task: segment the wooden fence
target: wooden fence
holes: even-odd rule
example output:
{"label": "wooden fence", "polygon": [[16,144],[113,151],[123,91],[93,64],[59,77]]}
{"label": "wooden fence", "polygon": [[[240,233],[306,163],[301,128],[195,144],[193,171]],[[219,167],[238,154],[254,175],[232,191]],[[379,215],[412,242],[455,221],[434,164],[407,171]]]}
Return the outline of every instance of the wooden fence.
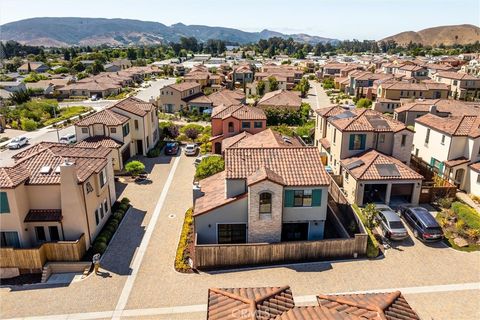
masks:
{"label": "wooden fence", "polygon": [[430,203],[435,201],[441,198],[456,198],[457,187],[450,185],[448,186],[422,186],[420,192],[419,203]]}
{"label": "wooden fence", "polygon": [[85,237],[83,233],[78,240],[72,241],[68,241],[48,242],[43,244],[36,248],[0,248],[0,268],[6,268],[33,269],[42,269],[44,265],[47,261],[78,261],[82,259],[86,251]]}
{"label": "wooden fence", "polygon": [[260,265],[291,262],[308,261],[316,261],[324,259],[339,258],[353,258],[355,253],[360,257],[366,254],[367,234],[356,234],[354,238],[344,239],[333,239],[314,241],[285,242],[272,244],[264,243],[230,244],[197,245],[195,234],[195,242],[193,267],[199,269],[246,265]]}

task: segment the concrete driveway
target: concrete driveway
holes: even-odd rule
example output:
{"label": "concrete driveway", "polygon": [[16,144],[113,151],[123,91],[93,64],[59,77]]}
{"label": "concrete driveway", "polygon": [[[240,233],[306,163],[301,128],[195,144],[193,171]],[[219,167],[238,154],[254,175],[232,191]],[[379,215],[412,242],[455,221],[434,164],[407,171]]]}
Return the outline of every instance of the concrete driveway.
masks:
{"label": "concrete driveway", "polygon": [[372,260],[365,259],[342,261],[309,263],[193,274],[181,274],[172,269],[184,213],[192,204],[192,182],[194,171],[193,158],[182,157],[158,157],[146,166],[152,169],[153,185],[127,184],[122,194],[129,197],[136,212],[122,225],[120,235],[112,242],[112,260],[103,266],[104,277],[92,277],[66,287],[36,290],[0,289],[0,298],[2,302],[0,318],[7,318],[40,315],[58,315],[59,319],[137,318],[142,319],[204,319],[207,300],[207,290],[211,287],[246,287],[291,285],[297,304],[315,304],[315,294],[324,293],[402,290],[410,303],[423,319],[474,319],[480,317],[480,252],[465,253],[456,251],[441,244],[424,244],[414,239],[397,244],[387,251],[384,259]]}

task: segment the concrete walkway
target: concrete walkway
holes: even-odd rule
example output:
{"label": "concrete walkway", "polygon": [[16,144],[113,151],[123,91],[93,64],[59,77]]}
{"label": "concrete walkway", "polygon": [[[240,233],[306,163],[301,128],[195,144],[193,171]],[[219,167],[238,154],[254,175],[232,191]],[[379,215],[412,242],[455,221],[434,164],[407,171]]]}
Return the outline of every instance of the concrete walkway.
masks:
{"label": "concrete walkway", "polygon": [[456,195],[456,197],[467,204],[471,207],[475,209],[478,214],[480,214],[480,206],[471,199],[466,193],[462,192],[457,192]]}

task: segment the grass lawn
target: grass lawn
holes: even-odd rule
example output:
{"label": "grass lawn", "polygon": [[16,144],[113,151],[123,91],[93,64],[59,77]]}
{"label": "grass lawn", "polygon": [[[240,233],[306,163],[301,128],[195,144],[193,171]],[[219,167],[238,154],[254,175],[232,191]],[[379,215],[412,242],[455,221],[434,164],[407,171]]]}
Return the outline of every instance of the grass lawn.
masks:
{"label": "grass lawn", "polygon": [[42,125],[47,126],[61,121],[66,120],[89,111],[93,109],[91,107],[77,106],[70,106],[72,107],[68,107],[60,109],[60,114],[56,117],[58,118],[53,118],[46,120]]}

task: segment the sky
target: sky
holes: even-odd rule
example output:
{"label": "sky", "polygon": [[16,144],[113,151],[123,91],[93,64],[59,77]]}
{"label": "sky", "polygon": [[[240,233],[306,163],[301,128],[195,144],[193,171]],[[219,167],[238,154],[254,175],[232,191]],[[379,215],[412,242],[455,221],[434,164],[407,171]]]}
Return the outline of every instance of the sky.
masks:
{"label": "sky", "polygon": [[433,26],[459,24],[480,24],[480,0],[229,0],[180,0],[172,1],[156,0],[79,0],[0,0],[0,24],[35,17],[83,17],[124,18],[160,22],[167,25],[178,23],[230,27],[246,31],[259,31],[267,29],[289,34],[294,33],[303,33],[339,39],[378,39],[405,31],[416,31]]}

